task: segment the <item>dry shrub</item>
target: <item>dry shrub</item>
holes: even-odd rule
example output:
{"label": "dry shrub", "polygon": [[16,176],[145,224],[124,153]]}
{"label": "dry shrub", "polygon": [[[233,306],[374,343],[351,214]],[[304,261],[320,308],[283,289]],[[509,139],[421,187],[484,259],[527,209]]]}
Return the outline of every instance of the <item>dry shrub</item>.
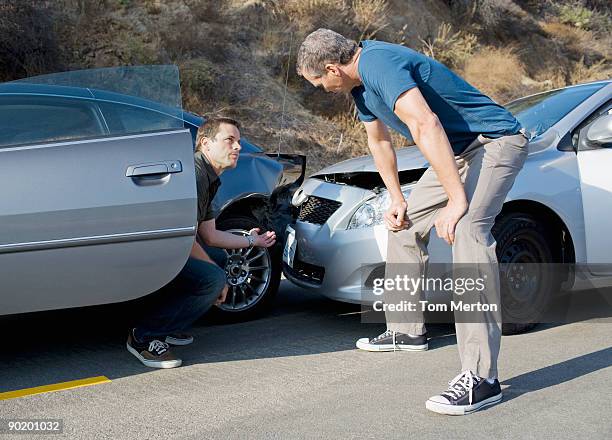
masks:
{"label": "dry shrub", "polygon": [[[225,96],[223,82],[224,76],[220,67],[206,59],[199,58],[187,61],[180,64],[180,71],[181,83],[184,100],[184,107],[194,109],[201,109],[205,107],[203,103],[210,103],[223,101]],[[210,112],[210,107],[205,109]]]}
{"label": "dry shrub", "polygon": [[309,32],[321,27],[329,28],[341,33],[346,33],[351,29],[350,22],[351,10],[345,0],[287,0],[279,3],[279,7],[281,11],[288,19],[292,23],[302,32]]}
{"label": "dry shrub", "polygon": [[195,21],[204,22],[216,22],[223,21],[227,8],[226,0],[217,0],[213,1],[207,0],[185,0],[185,2],[192,14]]}
{"label": "dry shrub", "polygon": [[500,26],[504,23],[509,14],[521,15],[521,8],[511,0],[452,0],[451,6],[455,13],[467,16],[470,21],[478,21],[484,29]]}
{"label": "dry shrub", "polygon": [[576,1],[571,3],[558,6],[559,21],[564,24],[568,24],[580,28],[588,29],[593,15],[593,11],[585,7],[579,2]]}
{"label": "dry shrub", "polygon": [[569,84],[606,78],[610,71],[610,57],[611,51],[610,38],[599,38],[591,31],[556,22],[542,24],[542,28],[562,47],[572,51],[572,57],[565,57],[567,62],[557,67],[549,76],[554,84],[559,87]]}
{"label": "dry shrub", "polygon": [[540,24],[544,31],[554,39],[565,45],[576,45],[576,43],[582,44],[587,43],[592,39],[592,34],[582,29],[565,24],[556,22],[545,22]]}
{"label": "dry shrub", "polygon": [[522,94],[522,79],[525,73],[525,69],[515,52],[511,49],[505,48],[492,48],[488,47],[479,51],[466,61],[463,75],[466,80],[493,99],[499,102],[505,102]]}
{"label": "dry shrub", "polygon": [[612,68],[610,64],[607,60],[601,60],[590,65],[586,65],[583,57],[579,62],[575,64],[572,70],[570,71],[568,81],[569,84],[575,84],[592,81],[608,79],[610,78],[612,72]]}
{"label": "dry shrub", "polygon": [[163,9],[162,1],[160,0],[145,0],[145,3],[144,3],[147,13],[153,15],[157,15],[162,13]]}
{"label": "dry shrub", "polygon": [[31,76],[61,70],[60,53],[50,11],[34,2],[23,1],[18,3],[8,0],[1,0],[0,5],[0,80],[7,80]]}
{"label": "dry shrub", "polygon": [[608,79],[612,76],[612,67],[608,60],[603,59],[592,63],[587,63],[583,57],[578,62],[572,63],[562,68],[550,68],[539,73],[537,76],[538,81],[534,81],[535,85],[539,86],[541,90],[564,87],[570,85],[578,84],[593,81]]}
{"label": "dry shrub", "polygon": [[85,19],[94,18],[98,14],[104,11],[108,6],[108,0],[61,0],[62,7],[67,11],[73,11],[77,14],[79,18],[87,18]]}
{"label": "dry shrub", "polygon": [[452,26],[447,23],[442,23],[438,29],[437,36],[432,39],[420,39],[423,46],[421,50],[429,56],[441,62],[451,68],[462,68],[465,61],[473,52],[477,46],[477,37],[471,33],[460,31],[452,33]]}
{"label": "dry shrub", "polygon": [[354,13],[354,22],[361,31],[361,35],[359,39],[371,39],[380,31],[388,26],[387,16],[389,7],[386,0],[352,0],[352,9]]}

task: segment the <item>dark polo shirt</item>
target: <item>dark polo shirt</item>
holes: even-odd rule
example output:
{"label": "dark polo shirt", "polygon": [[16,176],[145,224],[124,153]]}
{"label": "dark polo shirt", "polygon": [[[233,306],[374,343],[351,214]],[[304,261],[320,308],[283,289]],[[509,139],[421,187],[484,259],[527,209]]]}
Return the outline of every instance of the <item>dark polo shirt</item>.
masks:
{"label": "dark polo shirt", "polygon": [[196,183],[198,199],[198,212],[197,219],[199,223],[213,219],[214,215],[212,207],[212,202],[221,183],[220,179],[202,152],[198,151],[194,156],[196,176]]}

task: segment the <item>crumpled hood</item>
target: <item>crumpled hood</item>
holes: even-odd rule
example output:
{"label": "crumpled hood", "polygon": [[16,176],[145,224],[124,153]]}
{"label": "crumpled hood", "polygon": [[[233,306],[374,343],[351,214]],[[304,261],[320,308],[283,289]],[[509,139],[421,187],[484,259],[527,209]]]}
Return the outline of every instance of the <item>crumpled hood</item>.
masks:
{"label": "crumpled hood", "polygon": [[[377,172],[372,155],[369,155],[350,159],[343,161],[325,168],[315,173],[316,175],[339,173],[356,172],[364,171],[365,172]],[[400,148],[396,152],[399,171],[405,170],[427,168],[429,164],[416,146]]]}

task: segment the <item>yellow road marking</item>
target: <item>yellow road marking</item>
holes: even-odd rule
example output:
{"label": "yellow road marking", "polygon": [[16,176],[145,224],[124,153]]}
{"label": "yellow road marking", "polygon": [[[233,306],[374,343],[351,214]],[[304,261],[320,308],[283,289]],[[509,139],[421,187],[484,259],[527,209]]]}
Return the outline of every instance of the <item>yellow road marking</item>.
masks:
{"label": "yellow road marking", "polygon": [[5,400],[23,397],[26,396],[46,393],[59,391],[83,387],[112,382],[111,380],[104,376],[98,376],[94,377],[54,384],[35,387],[12,391],[0,393],[0,400]]}

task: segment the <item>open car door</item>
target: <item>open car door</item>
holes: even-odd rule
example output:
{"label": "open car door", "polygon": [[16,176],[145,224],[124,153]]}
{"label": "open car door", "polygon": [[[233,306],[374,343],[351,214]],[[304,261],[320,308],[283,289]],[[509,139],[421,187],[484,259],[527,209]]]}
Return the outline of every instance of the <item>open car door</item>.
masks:
{"label": "open car door", "polygon": [[0,311],[0,315],[125,301],[151,293],[169,282],[180,270],[187,259],[194,239],[196,219],[196,192],[192,141],[189,131],[183,128],[178,69],[174,66],[109,68],[49,75],[0,85]]}

